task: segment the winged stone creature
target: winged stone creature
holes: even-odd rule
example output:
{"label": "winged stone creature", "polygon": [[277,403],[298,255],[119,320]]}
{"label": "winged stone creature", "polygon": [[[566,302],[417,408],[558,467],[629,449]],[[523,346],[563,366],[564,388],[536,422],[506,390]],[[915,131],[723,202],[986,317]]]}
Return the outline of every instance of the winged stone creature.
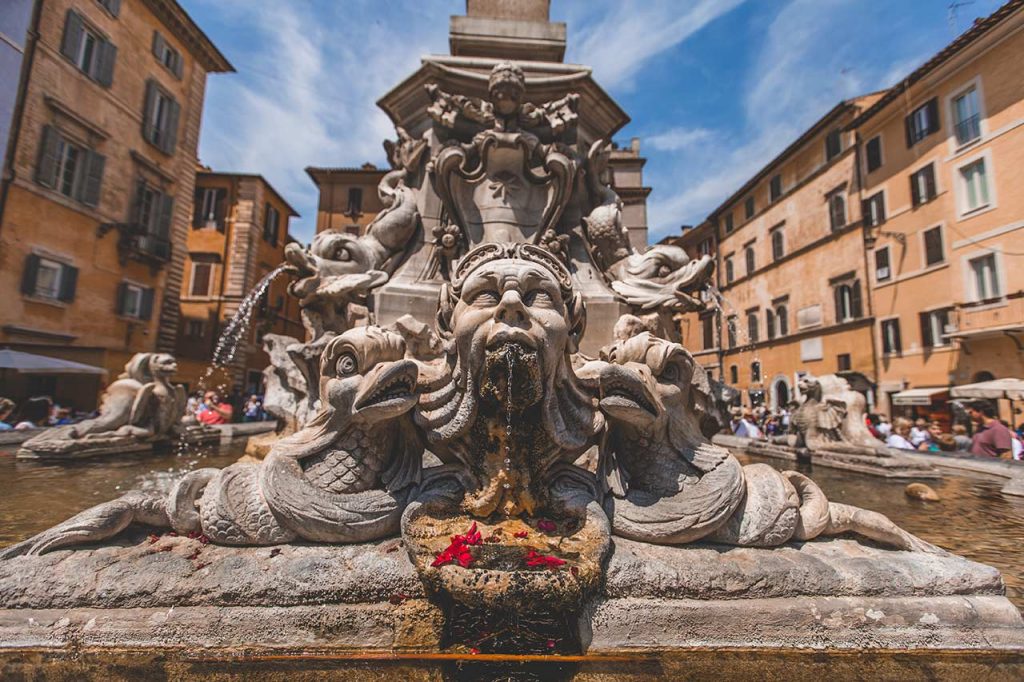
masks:
{"label": "winged stone creature", "polygon": [[586,364],[578,373],[598,387],[601,408],[609,422],[598,469],[610,494],[606,502],[614,534],[636,540],[664,544],[682,544],[700,539],[732,545],[766,547],[850,532],[899,549],[932,553],[945,552],[898,527],[882,514],[830,501],[812,480],[796,471],[780,472],[765,464],[741,465],[726,449],[710,444],[702,432],[701,420],[712,413],[712,392],[705,375],[682,346],[644,332],[602,350],[602,360]]}
{"label": "winged stone creature", "polygon": [[798,431],[800,444],[813,450],[866,450],[870,454],[888,454],[866,427],[864,417],[866,406],[864,396],[851,389],[847,381],[836,375],[826,375],[819,377],[807,375],[800,379],[798,386],[805,399],[791,417]]}
{"label": "winged stone creature", "polygon": [[303,429],[277,443],[262,463],[235,463],[223,469],[205,468],[188,473],[174,485],[169,494],[135,491],[87,510],[54,527],[0,552],[0,558],[42,553],[65,547],[109,539],[133,523],[175,530],[180,533],[203,532],[213,543],[229,545],[271,545],[299,539],[327,542],[365,542],[398,533],[401,513],[419,480],[423,447],[410,413],[417,400],[418,367],[414,360],[404,359],[405,347],[401,335],[374,327],[360,327],[334,337],[325,347],[321,367],[321,391],[324,407]]}

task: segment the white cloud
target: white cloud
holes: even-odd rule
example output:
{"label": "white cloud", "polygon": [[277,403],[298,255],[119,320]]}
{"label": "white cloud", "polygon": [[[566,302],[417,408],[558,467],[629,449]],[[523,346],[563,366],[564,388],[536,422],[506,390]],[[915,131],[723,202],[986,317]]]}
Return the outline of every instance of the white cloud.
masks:
{"label": "white cloud", "polygon": [[619,1],[606,3],[594,2],[573,4],[567,8],[570,37],[569,55],[572,61],[591,66],[598,81],[607,88],[632,87],[635,77],[645,63],[654,56],[679,44],[711,22],[741,4],[746,0],[698,0],[684,4],[676,0],[648,0],[642,3],[624,2]]}
{"label": "white cloud", "polygon": [[659,151],[679,151],[691,148],[699,144],[710,142],[715,134],[707,128],[695,128],[675,127],[645,138],[643,142],[649,147]]}

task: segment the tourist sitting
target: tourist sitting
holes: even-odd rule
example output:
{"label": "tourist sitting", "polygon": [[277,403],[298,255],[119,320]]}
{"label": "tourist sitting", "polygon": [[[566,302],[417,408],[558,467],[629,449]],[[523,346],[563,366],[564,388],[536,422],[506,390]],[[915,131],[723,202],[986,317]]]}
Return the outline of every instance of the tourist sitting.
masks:
{"label": "tourist sitting", "polygon": [[1010,428],[1010,424],[1005,420],[999,419],[1000,423],[1009,430],[1011,437],[1011,447],[1012,459],[1019,462],[1024,456],[1024,444],[1018,433]]}
{"label": "tourist sitting", "polygon": [[893,429],[886,441],[886,446],[894,448],[912,450],[916,449],[910,439],[910,435],[912,423],[907,418],[897,418],[893,425]]}
{"label": "tourist sitting", "polygon": [[12,400],[5,398],[0,398],[0,431],[7,431],[13,429],[13,427],[8,420],[16,406]]}
{"label": "tourist sitting", "polygon": [[954,424],[952,428],[952,432],[955,443],[955,449],[958,451],[969,451],[971,446],[971,437],[967,435],[967,429],[965,425],[961,424]]}
{"label": "tourist sitting", "polygon": [[969,452],[977,456],[991,457],[1007,459],[1012,459],[1012,437],[1008,428],[998,421],[995,417],[996,413],[994,405],[989,400],[977,400],[965,406],[967,413],[977,426]]}
{"label": "tourist sitting", "polygon": [[892,425],[886,415],[879,414],[876,429],[883,440],[887,439],[892,432]]}
{"label": "tourist sitting", "polygon": [[50,415],[53,404],[51,398],[44,396],[30,398],[24,403],[19,417],[19,421],[15,424],[14,429],[19,430],[28,430],[45,427],[49,425]]}
{"label": "tourist sitting", "polygon": [[252,395],[243,408],[243,422],[254,422],[263,420],[263,406],[257,395]]}
{"label": "tourist sitting", "polygon": [[231,405],[222,401],[215,391],[207,391],[200,406],[196,416],[201,423],[209,425],[215,425],[226,424],[230,422],[233,414],[233,410]]}
{"label": "tourist sitting", "polygon": [[909,435],[909,439],[914,448],[918,448],[929,439],[928,428],[928,424],[924,418],[918,418],[913,424]]}
{"label": "tourist sitting", "polygon": [[733,430],[735,435],[739,437],[755,439],[759,439],[763,438],[763,434],[754,421],[751,411],[746,410],[735,424]]}

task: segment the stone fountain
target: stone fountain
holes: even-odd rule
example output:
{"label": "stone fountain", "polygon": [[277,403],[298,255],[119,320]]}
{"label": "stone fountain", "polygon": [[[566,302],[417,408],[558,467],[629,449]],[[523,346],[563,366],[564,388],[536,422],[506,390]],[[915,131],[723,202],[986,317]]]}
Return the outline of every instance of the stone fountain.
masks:
{"label": "stone fountain", "polygon": [[[168,493],[132,491],[0,552],[0,640],[7,649],[174,648],[272,650],[589,653],[696,647],[1001,649],[1024,646],[1021,614],[1005,599],[999,572],[931,546],[875,512],[829,501],[811,478],[760,464],[742,466],[728,450],[709,441],[719,418],[717,391],[672,332],[671,315],[695,306],[711,272],[711,259],[691,261],[677,249],[659,246],[640,254],[630,246],[606,171],[607,140],[590,140],[579,127],[581,98],[571,92],[535,105],[523,67],[498,61],[483,78],[483,97],[452,90],[452,84],[479,90],[480,78],[461,72],[423,89],[430,126],[415,138],[403,128],[389,148],[395,168],[379,186],[386,207],[362,237],[325,231],[306,249],[290,246],[286,255],[309,338],[274,340],[274,404],[289,414],[291,432],[274,442],[264,460],[187,473]],[[403,286],[417,302],[431,290],[433,326],[388,312]]]}
{"label": "stone fountain", "polygon": [[900,449],[887,447],[870,433],[865,422],[866,406],[864,396],[851,388],[845,378],[830,373],[819,377],[808,375],[801,378],[798,385],[803,399],[791,417],[796,434],[774,437],[767,441],[724,435],[715,436],[715,442],[753,455],[857,472],[880,477],[902,479],[916,478],[933,479],[942,476],[934,466],[906,456]]}

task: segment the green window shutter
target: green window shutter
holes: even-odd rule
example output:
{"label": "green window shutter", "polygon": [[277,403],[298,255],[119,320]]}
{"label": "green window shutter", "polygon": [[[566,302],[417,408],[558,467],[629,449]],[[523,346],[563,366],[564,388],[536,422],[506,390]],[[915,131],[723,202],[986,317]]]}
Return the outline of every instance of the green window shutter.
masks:
{"label": "green window shutter", "polygon": [[116,307],[115,312],[120,315],[124,314],[125,308],[126,293],[127,289],[127,284],[123,282],[118,284],[116,299]]}
{"label": "green window shutter", "polygon": [[226,189],[221,188],[216,190],[215,209],[215,218],[217,225],[217,229],[223,233],[226,229],[226,197],[227,193]]}
{"label": "green window shutter", "polygon": [[152,43],[152,53],[157,59],[157,60],[162,62],[164,50],[166,43],[165,39],[159,31],[154,31]]}
{"label": "green window shutter", "polygon": [[92,77],[103,86],[108,87],[112,86],[114,67],[116,61],[117,47],[108,41],[103,41],[98,47],[98,58],[94,60],[94,64]]}
{"label": "green window shutter", "polygon": [[179,119],[180,115],[180,106],[175,100],[171,99],[169,105],[165,128],[161,136],[163,142],[160,148],[168,154],[173,153],[176,146]]}
{"label": "green window shutter", "polygon": [[146,85],[146,89],[142,127],[142,132],[144,139],[156,145],[156,130],[152,123],[152,118],[156,103],[156,99],[158,92],[156,84],[153,79],[149,79]]}
{"label": "green window shutter", "polygon": [[102,181],[105,164],[105,157],[91,150],[85,150],[84,157],[85,168],[83,173],[84,179],[81,185],[79,200],[89,206],[95,207],[99,204]]}
{"label": "green window shutter", "polygon": [[929,127],[927,132],[929,134],[940,131],[940,117],[937,97],[926,103],[928,122]]}
{"label": "green window shutter", "polygon": [[863,316],[862,303],[861,288],[859,280],[855,280],[851,285],[852,314],[855,319],[859,319]]}
{"label": "green window shutter", "polygon": [[140,304],[139,318],[143,320],[150,320],[152,317],[154,302],[154,296],[155,292],[153,288],[143,288]]}
{"label": "green window shutter", "polygon": [[154,234],[161,240],[169,241],[170,235],[170,227],[173,210],[174,197],[166,194],[160,194],[158,200],[158,208]]}
{"label": "green window shutter", "polygon": [[73,60],[76,58],[80,49],[84,31],[84,24],[81,16],[73,10],[68,10],[60,49],[62,54],[66,57]]}
{"label": "green window shutter", "polygon": [[204,188],[197,186],[194,193],[193,204],[193,209],[192,228],[200,228],[204,226],[207,216],[203,214],[203,204]]}
{"label": "green window shutter", "polygon": [[57,181],[56,177],[59,164],[59,157],[61,136],[52,126],[44,126],[40,147],[36,175],[36,181],[40,184],[52,188],[56,187]]}
{"label": "green window shutter", "polygon": [[63,302],[70,302],[74,300],[77,286],[78,268],[64,264],[61,280],[61,286],[58,295],[58,299]]}
{"label": "green window shutter", "polygon": [[35,293],[38,272],[40,260],[39,256],[35,254],[30,254],[26,257],[21,286],[21,293],[27,295],[31,295]]}
{"label": "green window shutter", "polygon": [[181,80],[183,77],[183,57],[181,53],[177,53],[173,62],[172,72],[173,72],[177,79]]}

